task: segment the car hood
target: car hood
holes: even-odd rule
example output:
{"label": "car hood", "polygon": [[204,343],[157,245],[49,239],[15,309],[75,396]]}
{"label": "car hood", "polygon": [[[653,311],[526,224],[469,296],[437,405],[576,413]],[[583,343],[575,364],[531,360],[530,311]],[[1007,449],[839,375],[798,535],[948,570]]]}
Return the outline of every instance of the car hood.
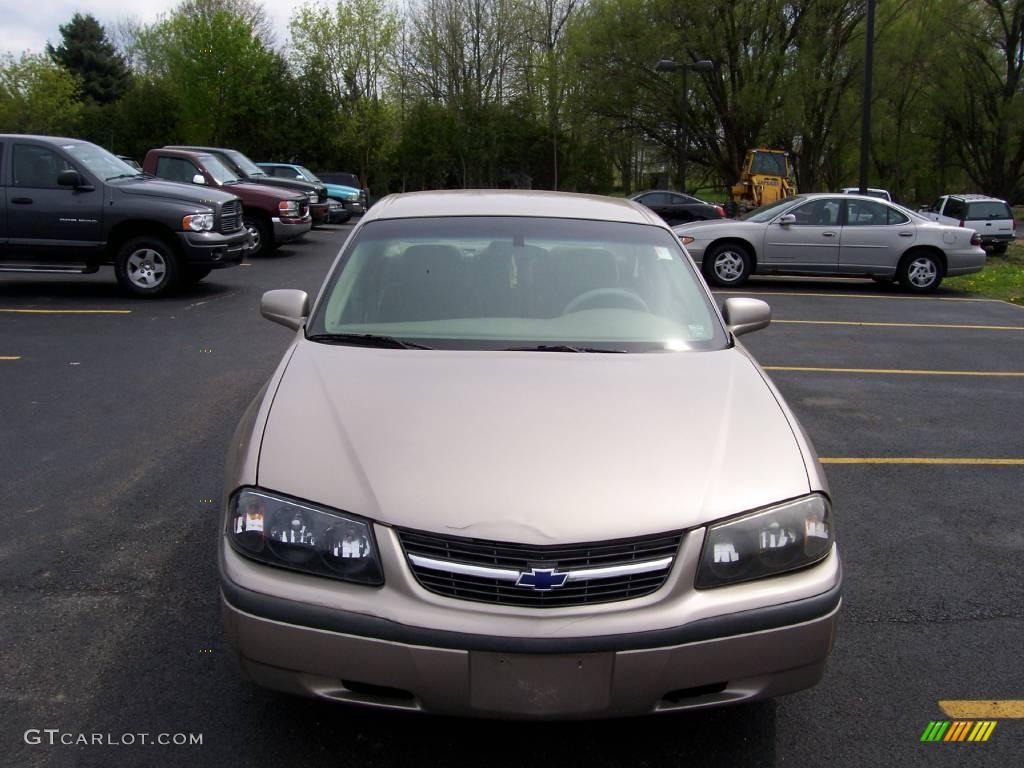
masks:
{"label": "car hood", "polygon": [[697,221],[672,227],[673,231],[678,235],[686,233],[688,234],[695,230],[705,230],[710,227],[727,227],[734,228],[738,231],[760,229],[764,227],[764,223],[748,222],[726,218]]}
{"label": "car hood", "polygon": [[333,196],[338,195],[354,195],[358,196],[361,191],[355,188],[343,185],[327,183],[326,186],[329,195]]}
{"label": "car hood", "polygon": [[214,202],[224,203],[236,197],[232,194],[205,186],[196,185],[153,178],[122,179],[111,183],[116,184],[120,192],[127,195],[134,195],[154,197],[177,200],[188,203],[199,204]]}
{"label": "car hood", "polygon": [[709,352],[614,355],[582,353],[390,350],[326,345],[300,340],[273,399],[260,450],[258,484],[262,487],[365,516],[379,522],[446,534],[536,544],[605,540],[683,529],[809,492],[805,461],[786,416],[753,363],[737,349]]}

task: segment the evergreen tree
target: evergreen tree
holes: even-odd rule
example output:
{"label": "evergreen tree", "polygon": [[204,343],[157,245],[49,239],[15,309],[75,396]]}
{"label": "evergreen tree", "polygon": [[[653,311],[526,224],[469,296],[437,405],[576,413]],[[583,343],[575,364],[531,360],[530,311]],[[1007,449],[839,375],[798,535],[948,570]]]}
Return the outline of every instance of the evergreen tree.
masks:
{"label": "evergreen tree", "polygon": [[82,15],[76,12],[70,22],[60,27],[63,42],[56,48],[47,43],[47,54],[58,64],[80,79],[83,95],[101,105],[117,101],[124,93],[130,84],[130,73],[123,59],[108,38],[106,32],[97,19],[90,14]]}

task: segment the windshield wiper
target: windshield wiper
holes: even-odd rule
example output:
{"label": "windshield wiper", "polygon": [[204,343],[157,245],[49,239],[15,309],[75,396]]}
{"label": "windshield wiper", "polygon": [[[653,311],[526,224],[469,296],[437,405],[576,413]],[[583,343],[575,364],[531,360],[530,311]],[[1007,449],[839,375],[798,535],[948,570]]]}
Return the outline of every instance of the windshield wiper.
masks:
{"label": "windshield wiper", "polygon": [[110,181],[125,178],[135,178],[139,177],[143,175],[142,173],[135,173],[131,174],[121,174],[106,178],[105,181]]}
{"label": "windshield wiper", "polygon": [[624,353],[627,351],[620,349],[602,348],[584,347],[572,345],[537,345],[539,346],[527,347],[508,348],[504,351],[527,351],[550,352],[591,353]]}
{"label": "windshield wiper", "polygon": [[430,347],[413,342],[386,335],[343,333],[325,333],[309,335],[307,339],[315,342],[356,345],[387,348],[430,350]]}

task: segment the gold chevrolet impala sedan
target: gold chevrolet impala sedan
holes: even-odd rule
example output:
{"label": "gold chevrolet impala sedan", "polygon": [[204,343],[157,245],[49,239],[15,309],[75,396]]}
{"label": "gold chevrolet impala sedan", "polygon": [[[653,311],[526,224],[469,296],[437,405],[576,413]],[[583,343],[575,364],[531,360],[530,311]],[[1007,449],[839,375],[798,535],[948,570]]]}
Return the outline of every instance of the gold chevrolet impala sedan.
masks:
{"label": "gold chevrolet impala sedan", "polygon": [[679,239],[653,212],[627,200],[543,192],[467,191],[404,194],[383,199],[355,226],[313,303],[301,290],[275,290],[263,295],[262,314],[296,332],[278,368],[246,411],[229,451],[219,558],[226,635],[244,674],[262,686],[322,699],[402,710],[501,718],[605,718],[711,707],[784,694],[811,686],[821,678],[834,638],[842,581],[828,486],[810,442],[783,399],[736,337],[769,325],[770,309],[755,299],[729,298],[720,312]]}

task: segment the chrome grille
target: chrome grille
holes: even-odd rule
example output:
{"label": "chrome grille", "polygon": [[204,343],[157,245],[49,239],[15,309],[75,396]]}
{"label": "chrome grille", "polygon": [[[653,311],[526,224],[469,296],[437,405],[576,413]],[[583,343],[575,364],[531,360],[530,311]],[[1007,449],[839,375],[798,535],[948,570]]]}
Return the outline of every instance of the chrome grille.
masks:
{"label": "chrome grille", "polygon": [[221,208],[220,233],[225,234],[232,233],[242,228],[242,206],[240,200],[232,200],[223,204]]}
{"label": "chrome grille", "polygon": [[309,212],[309,203],[308,199],[303,199],[300,203],[300,213],[299,218],[304,218]]}
{"label": "chrome grille", "polygon": [[[619,601],[651,594],[663,585],[671,569],[682,538],[681,531],[615,541],[546,546],[526,545],[447,536],[418,531],[399,529],[397,533],[415,577],[427,591],[453,598],[496,604],[541,608],[561,607]],[[529,574],[535,569],[553,569],[569,575],[564,584],[545,591],[517,585],[517,575]]]}

